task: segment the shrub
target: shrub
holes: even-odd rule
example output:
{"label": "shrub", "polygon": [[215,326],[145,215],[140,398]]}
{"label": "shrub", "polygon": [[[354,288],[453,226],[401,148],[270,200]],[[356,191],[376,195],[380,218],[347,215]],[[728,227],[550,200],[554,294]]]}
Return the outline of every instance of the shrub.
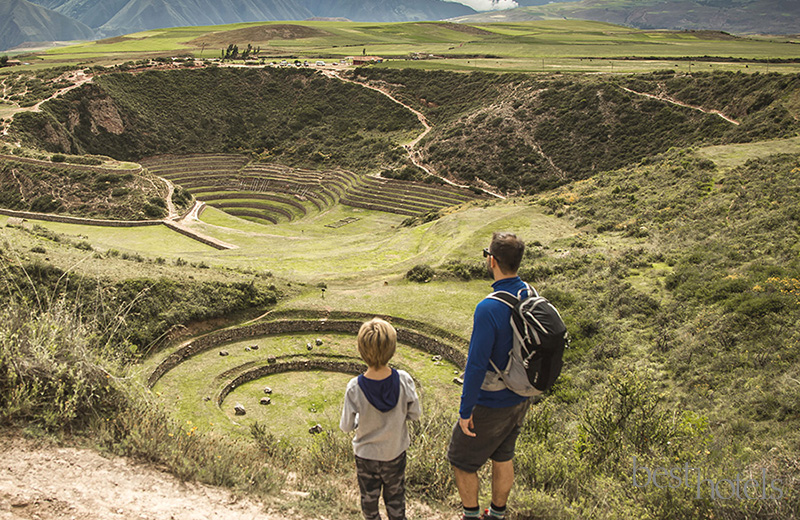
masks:
{"label": "shrub", "polygon": [[452,260],[444,265],[444,269],[460,279],[467,281],[474,279],[489,278],[489,273],[485,265],[481,263],[467,263],[456,260]]}
{"label": "shrub", "polygon": [[105,364],[91,347],[89,332],[63,300],[56,303],[47,311],[38,314],[12,298],[0,312],[0,422],[24,421],[50,431],[69,431],[85,427],[92,417],[114,406],[117,392],[110,384],[110,374],[101,367]]}
{"label": "shrub", "polygon": [[147,217],[152,218],[162,218],[166,215],[166,211],[164,208],[148,203],[146,203],[143,207],[144,212]]}
{"label": "shrub", "polygon": [[58,163],[65,162],[66,158],[66,156],[62,154],[55,154],[51,156],[51,162]]}
{"label": "shrub", "polygon": [[415,282],[422,283],[426,283],[432,280],[435,274],[434,269],[428,265],[424,264],[420,264],[415,266],[407,272],[405,277],[409,280]]}

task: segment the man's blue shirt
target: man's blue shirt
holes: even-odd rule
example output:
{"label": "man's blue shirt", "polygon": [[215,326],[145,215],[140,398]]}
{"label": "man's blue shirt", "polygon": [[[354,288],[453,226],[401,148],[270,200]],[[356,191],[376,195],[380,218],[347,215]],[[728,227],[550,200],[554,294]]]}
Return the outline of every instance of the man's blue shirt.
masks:
{"label": "man's blue shirt", "polygon": [[[491,299],[484,299],[476,306],[461,398],[460,417],[466,419],[471,416],[473,408],[477,404],[491,408],[499,408],[513,406],[528,399],[507,389],[496,391],[485,391],[480,388],[484,380],[487,370],[494,370],[489,362],[490,358],[500,370],[505,369],[513,343],[513,332],[510,325],[511,310],[505,303]],[[518,276],[497,281],[491,285],[495,291],[505,291],[515,295],[526,285]]]}

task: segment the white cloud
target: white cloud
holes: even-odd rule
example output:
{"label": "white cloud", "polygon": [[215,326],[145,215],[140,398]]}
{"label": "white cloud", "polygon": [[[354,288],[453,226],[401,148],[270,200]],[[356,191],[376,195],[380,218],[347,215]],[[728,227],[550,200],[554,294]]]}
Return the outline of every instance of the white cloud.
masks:
{"label": "white cloud", "polygon": [[466,5],[478,11],[504,10],[518,7],[517,1],[512,0],[446,0]]}

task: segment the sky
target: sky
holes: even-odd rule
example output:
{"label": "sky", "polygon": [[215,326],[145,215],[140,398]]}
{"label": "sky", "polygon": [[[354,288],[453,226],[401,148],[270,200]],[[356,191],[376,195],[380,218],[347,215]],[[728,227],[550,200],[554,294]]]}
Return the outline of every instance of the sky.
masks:
{"label": "sky", "polygon": [[515,8],[519,5],[513,0],[446,0],[466,5],[478,11],[484,11],[506,9]]}

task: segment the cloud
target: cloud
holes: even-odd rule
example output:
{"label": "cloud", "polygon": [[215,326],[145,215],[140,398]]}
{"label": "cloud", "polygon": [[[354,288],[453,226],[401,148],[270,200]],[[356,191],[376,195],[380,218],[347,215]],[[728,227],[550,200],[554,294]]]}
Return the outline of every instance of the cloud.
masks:
{"label": "cloud", "polygon": [[504,10],[518,7],[517,1],[512,0],[446,0],[466,5],[478,11]]}

